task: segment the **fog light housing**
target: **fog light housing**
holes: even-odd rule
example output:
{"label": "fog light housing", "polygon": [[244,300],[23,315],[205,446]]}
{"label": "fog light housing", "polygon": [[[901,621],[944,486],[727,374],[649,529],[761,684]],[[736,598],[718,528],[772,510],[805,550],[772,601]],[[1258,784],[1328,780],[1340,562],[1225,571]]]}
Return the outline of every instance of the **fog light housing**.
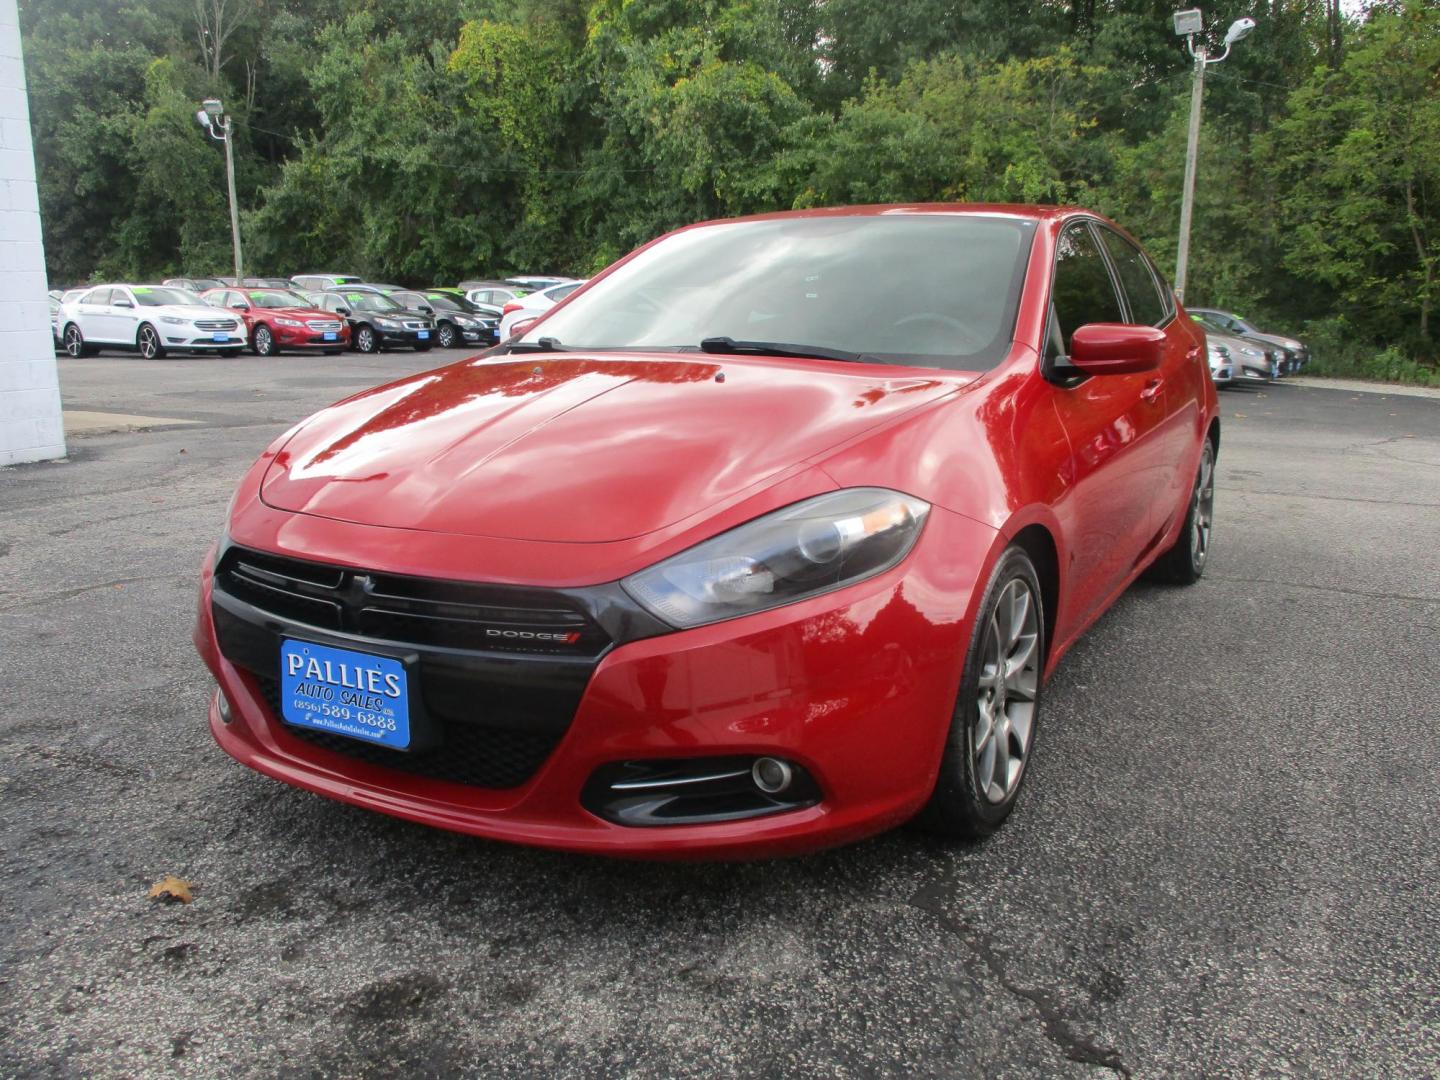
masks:
{"label": "fog light housing", "polygon": [[596,769],[582,791],[581,804],[594,815],[615,824],[638,827],[709,824],[750,819],[807,808],[820,802],[820,790],[814,779],[801,765],[770,756],[703,756],[683,759],[650,759],[615,762]]}
{"label": "fog light housing", "polygon": [[790,765],[782,759],[770,757],[761,757],[756,760],[751,769],[752,778],[757,788],[769,795],[778,795],[789,788],[793,779],[793,771]]}
{"label": "fog light housing", "polygon": [[234,717],[232,709],[227,697],[221,688],[216,687],[215,696],[215,701],[219,717],[223,723],[228,725],[233,722]]}

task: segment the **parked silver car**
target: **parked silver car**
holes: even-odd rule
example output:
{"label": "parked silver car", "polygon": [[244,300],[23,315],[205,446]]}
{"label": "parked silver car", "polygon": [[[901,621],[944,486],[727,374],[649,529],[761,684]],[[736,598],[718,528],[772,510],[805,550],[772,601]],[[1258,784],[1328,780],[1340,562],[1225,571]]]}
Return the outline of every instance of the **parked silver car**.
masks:
{"label": "parked silver car", "polygon": [[1297,339],[1260,331],[1249,322],[1237,314],[1216,309],[1199,308],[1191,311],[1192,317],[1203,316],[1229,334],[1251,339],[1277,351],[1281,375],[1298,373],[1310,359],[1310,349]]}
{"label": "parked silver car", "polygon": [[1190,310],[1191,318],[1206,332],[1207,340],[1212,351],[1212,374],[1214,369],[1213,350],[1220,350],[1230,360],[1232,384],[1247,384],[1252,385],[1268,383],[1279,376],[1279,362],[1273,349],[1265,347],[1262,343],[1234,335],[1207,316]]}

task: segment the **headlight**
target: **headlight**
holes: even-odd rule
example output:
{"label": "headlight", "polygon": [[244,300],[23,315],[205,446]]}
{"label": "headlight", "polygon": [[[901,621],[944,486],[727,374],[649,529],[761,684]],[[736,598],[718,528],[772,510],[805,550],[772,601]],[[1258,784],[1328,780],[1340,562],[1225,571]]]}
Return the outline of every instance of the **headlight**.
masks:
{"label": "headlight", "polygon": [[175,325],[184,325],[190,323],[192,320],[170,316],[160,316],[159,321],[166,324]]}
{"label": "headlight", "polygon": [[1263,351],[1259,349],[1246,346],[1248,347],[1242,347],[1241,352],[1245,355],[1254,357],[1263,356]]}
{"label": "headlight", "polygon": [[453,322],[458,326],[468,328],[474,328],[477,324],[475,320],[464,316],[453,316]]}
{"label": "headlight", "polygon": [[376,326],[389,329],[397,328],[400,324],[396,320],[382,317],[376,317],[373,321]]}
{"label": "headlight", "polygon": [[853,488],[818,496],[753,520],[623,580],[621,584],[630,595],[665,622],[682,629],[728,619],[802,600],[876,575],[900,563],[915,543],[930,508],[928,502],[883,488]]}
{"label": "headlight", "polygon": [[279,325],[293,327],[304,327],[303,321],[280,317],[276,317],[275,322]]}

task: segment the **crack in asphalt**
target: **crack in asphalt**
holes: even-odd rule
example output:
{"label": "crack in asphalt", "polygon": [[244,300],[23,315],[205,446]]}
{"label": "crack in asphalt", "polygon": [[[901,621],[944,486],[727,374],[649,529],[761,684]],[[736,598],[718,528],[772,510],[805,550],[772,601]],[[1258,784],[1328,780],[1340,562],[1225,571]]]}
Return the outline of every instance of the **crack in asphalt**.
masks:
{"label": "crack in asphalt", "polygon": [[1428,502],[1415,502],[1403,500],[1392,500],[1347,496],[1324,495],[1294,491],[1274,491],[1254,490],[1228,486],[1220,489],[1226,494],[1269,496],[1321,500],[1348,503],[1356,503],[1423,508],[1428,509],[1440,509],[1440,503]]}
{"label": "crack in asphalt", "polygon": [[1051,994],[1041,989],[1022,986],[1009,975],[988,935],[952,915],[942,907],[934,893],[943,888],[943,883],[920,888],[906,903],[932,916],[947,930],[961,939],[1009,994],[1030,1004],[1038,1014],[1045,1037],[1071,1061],[1114,1071],[1129,1080],[1133,1073],[1116,1049],[1099,1043],[1077,1032]]}
{"label": "crack in asphalt", "polygon": [[1260,578],[1232,577],[1213,574],[1208,574],[1206,580],[1218,581],[1232,583],[1270,585],[1375,599],[1385,599],[1425,604],[1440,604],[1440,597],[1430,597],[1352,589],[1337,586],[1321,585]]}
{"label": "crack in asphalt", "polygon": [[10,613],[41,604],[60,602],[95,591],[135,584],[149,583],[165,581],[186,581],[189,575],[173,573],[162,575],[122,578],[30,598],[9,606],[0,608],[0,614]]}

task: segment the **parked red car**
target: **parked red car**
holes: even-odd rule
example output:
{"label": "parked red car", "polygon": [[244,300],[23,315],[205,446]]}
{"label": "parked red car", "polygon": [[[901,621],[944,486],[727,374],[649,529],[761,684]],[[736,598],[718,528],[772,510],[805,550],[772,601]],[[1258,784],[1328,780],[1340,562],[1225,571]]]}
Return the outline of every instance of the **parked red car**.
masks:
{"label": "parked red car", "polygon": [[303,297],[291,291],[271,288],[227,288],[208,290],[201,295],[211,304],[236,310],[244,320],[252,351],[261,356],[277,355],[283,350],[320,351],[333,355],[341,353],[349,344],[350,335],[347,324],[332,313],[317,308]]}
{"label": "parked red car", "polygon": [[224,536],[203,566],[195,644],[220,685],[208,714],[215,739],[237,760],[282,781],[364,807],[482,837],[637,857],[737,857],[789,853],[852,840],[915,818],[949,834],[987,834],[1011,813],[1034,748],[1044,680],[1070,645],[1143,570],[1183,585],[1199,578],[1208,556],[1219,423],[1203,338],[1139,245],[1111,223],[1085,210],[971,204],[830,209],[706,223],[666,235],[620,261],[493,353],[362,393],[315,415],[272,443],[241,483]]}

